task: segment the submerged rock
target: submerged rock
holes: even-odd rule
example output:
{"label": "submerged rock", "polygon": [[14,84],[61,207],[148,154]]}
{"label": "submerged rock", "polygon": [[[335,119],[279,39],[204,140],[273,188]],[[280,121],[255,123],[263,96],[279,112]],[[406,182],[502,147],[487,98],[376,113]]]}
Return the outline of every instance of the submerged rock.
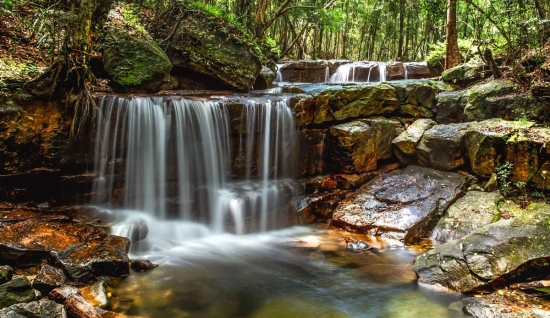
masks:
{"label": "submerged rock", "polygon": [[103,48],[103,59],[105,69],[111,78],[114,85],[124,90],[133,89],[143,90],[153,92],[160,90],[162,84],[170,80],[169,76],[172,66],[167,56],[154,40],[139,23],[126,21],[127,16],[138,15],[127,6],[119,4],[108,13]]}
{"label": "submerged rock", "polygon": [[545,318],[550,317],[550,306],[548,302],[542,299],[533,297],[532,296],[521,292],[506,290],[503,290],[487,295],[475,297],[470,297],[463,299],[464,308],[464,312],[476,318],[488,318],[492,317],[507,318],[517,318],[521,317],[538,318]]}
{"label": "submerged rock", "polygon": [[123,276],[129,274],[128,255],[129,241],[125,238],[106,234],[102,229],[89,225],[76,223],[44,222],[28,220],[21,222],[17,222],[9,224],[0,224],[0,257],[2,261],[14,264],[21,267],[32,266],[39,264],[44,261],[53,261],[61,266],[72,280],[81,281],[86,281],[95,276]]}
{"label": "submerged rock", "polygon": [[550,271],[550,246],[548,242],[550,235],[548,227],[550,223],[550,206],[543,204],[537,204],[524,211],[524,213],[512,219],[499,221],[485,226],[474,231],[461,239],[452,241],[437,247],[425,254],[420,256],[415,260],[414,269],[418,276],[420,283],[441,286],[461,292],[469,292],[479,290],[491,290],[518,281],[526,281],[546,276]]}
{"label": "submerged rock", "polygon": [[430,236],[430,238],[441,242],[445,242],[461,238],[475,230],[493,222],[494,220],[499,218],[500,213],[497,207],[497,201],[503,198],[498,192],[491,192],[469,191],[463,197],[459,199],[448,208],[445,214],[437,224]]}
{"label": "submerged rock", "polygon": [[351,194],[339,204],[333,215],[332,224],[345,228],[356,229],[362,232],[403,240],[408,242],[413,241],[430,233],[437,222],[448,206],[461,194],[466,183],[464,177],[456,173],[442,172],[417,166],[410,166],[403,170],[393,171],[377,178],[364,185],[357,191]]}
{"label": "submerged rock", "polygon": [[131,263],[131,268],[136,271],[146,271],[151,270],[159,266],[157,264],[153,264],[151,261],[147,260],[132,260]]}
{"label": "submerged rock", "polygon": [[64,306],[56,303],[50,300],[41,300],[23,304],[16,304],[4,309],[0,309],[0,317],[13,318],[66,318],[67,316]]}

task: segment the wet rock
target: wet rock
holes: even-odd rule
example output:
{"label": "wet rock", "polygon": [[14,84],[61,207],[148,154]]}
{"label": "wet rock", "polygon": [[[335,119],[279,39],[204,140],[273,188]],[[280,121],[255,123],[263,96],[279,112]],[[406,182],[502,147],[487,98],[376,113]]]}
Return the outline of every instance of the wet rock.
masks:
{"label": "wet rock", "polygon": [[[531,134],[527,131],[519,131],[510,137],[506,142],[506,162],[512,164],[512,168],[510,182],[528,182],[537,172],[539,165],[539,150],[546,145],[545,141],[543,147],[528,136]],[[550,142],[550,138],[544,138],[546,139]]]}
{"label": "wet rock", "polygon": [[300,224],[306,224],[318,221],[322,221],[330,219],[335,209],[343,198],[352,191],[346,190],[341,190],[337,189],[328,193],[314,194],[304,196],[298,203],[297,210],[300,220]]}
{"label": "wet rock", "polygon": [[11,266],[3,265],[1,266],[0,267],[0,285],[5,283],[11,280],[13,275],[13,269]]}
{"label": "wet rock", "polygon": [[398,170],[387,173],[369,182],[343,200],[334,212],[332,224],[341,227],[354,229],[371,234],[384,236],[409,242],[429,234],[446,209],[462,192],[466,184],[464,177],[456,173],[442,172],[417,166],[410,166],[403,170]]}
{"label": "wet rock", "polygon": [[506,160],[506,143],[508,139],[512,134],[517,132],[522,129],[526,129],[534,125],[534,122],[511,121],[506,121],[498,119],[493,119],[480,122],[469,127],[465,136],[465,144],[471,169],[476,175],[484,177],[490,177],[495,167],[499,167]]}
{"label": "wet rock", "polygon": [[388,62],[386,68],[386,79],[391,81],[392,80],[397,80],[404,79],[405,77],[405,68],[402,62]]}
{"label": "wet rock", "polygon": [[307,125],[313,123],[315,111],[315,102],[314,98],[310,95],[302,94],[290,96],[290,103],[297,126],[302,126]]}
{"label": "wet rock", "polygon": [[355,251],[368,251],[372,249],[373,249],[373,247],[363,241],[355,239],[351,237],[344,237],[344,239],[346,243],[346,248]]}
{"label": "wet rock", "polygon": [[35,300],[35,294],[31,286],[31,282],[25,277],[23,276],[21,277],[17,277],[10,281],[1,285],[0,286],[0,308],[4,308],[20,303],[25,303],[30,302]]}
{"label": "wet rock", "polygon": [[106,290],[106,283],[104,279],[100,279],[92,285],[86,286],[80,289],[80,292],[85,301],[92,306],[97,307],[103,308],[108,305],[108,298]]}
{"label": "wet rock", "polygon": [[325,81],[326,74],[329,63],[325,60],[301,60],[299,61],[294,61],[288,62],[284,64],[278,69],[281,74],[284,82],[318,83],[326,82]]}
{"label": "wet rock", "polygon": [[401,104],[407,104],[425,107],[423,108],[431,109],[435,107],[435,97],[437,93],[451,89],[450,87],[439,84],[433,81],[401,81],[397,82],[387,83],[395,88],[397,96]]}
{"label": "wet rock", "polygon": [[9,307],[0,310],[0,317],[11,318],[66,318],[67,316],[66,312],[63,306],[54,302],[50,300],[40,300],[32,302],[23,304],[16,304]]}
{"label": "wet rock", "polygon": [[327,158],[328,164],[332,171],[338,173],[359,173],[376,169],[377,162],[376,149],[376,144],[372,136],[375,132],[373,128],[367,124],[359,121],[355,121],[349,123],[332,126],[329,131],[330,133],[327,143]]}
{"label": "wet rock", "polygon": [[461,166],[465,163],[464,137],[469,124],[458,124],[436,125],[425,131],[419,144],[416,149],[418,156],[418,160],[420,165],[440,170],[447,171],[453,170]]}
{"label": "wet rock", "polygon": [[149,271],[159,266],[157,264],[153,264],[151,261],[147,260],[132,260],[131,263],[131,268],[136,271]]}
{"label": "wet rock", "polygon": [[497,207],[497,201],[502,199],[501,195],[497,192],[491,192],[469,191],[463,197],[459,199],[448,208],[445,214],[438,222],[430,236],[430,238],[441,242],[445,242],[461,238],[479,228],[491,223],[500,216],[500,212]]}
{"label": "wet rock", "polygon": [[61,287],[53,289],[48,295],[48,298],[58,303],[63,303],[68,299],[74,295],[81,295],[81,294],[80,290],[76,287],[66,285]]}
{"label": "wet rock", "polygon": [[394,145],[396,155],[399,159],[403,165],[409,165],[418,163],[418,158],[416,149],[418,144],[419,144],[423,135],[427,130],[436,125],[435,121],[428,119],[420,119],[417,120],[407,128],[405,132],[402,133],[392,141],[392,145]]}
{"label": "wet rock", "polygon": [[79,295],[74,295],[69,298],[63,303],[67,311],[73,316],[77,318],[102,318],[97,309],[87,303],[83,297]]}
{"label": "wet rock", "polygon": [[47,293],[53,289],[53,288],[61,286],[65,282],[66,278],[62,270],[52,266],[44,265],[41,269],[40,273],[36,277],[33,283],[33,287],[43,292]]}
{"label": "wet rock", "polygon": [[309,129],[300,131],[299,135],[300,139],[300,145],[301,149],[300,154],[300,168],[302,176],[315,175],[321,174],[325,172],[326,163],[325,160],[326,143],[325,141],[328,130],[324,129]]}
{"label": "wet rock", "polygon": [[140,221],[130,225],[129,233],[129,237],[132,244],[133,243],[146,239],[148,234],[148,227],[146,222],[142,220]]}
{"label": "wet rock", "polygon": [[114,84],[124,90],[131,89],[142,89],[151,92],[155,92],[161,89],[162,84],[169,81],[172,66],[168,57],[140,23],[131,22],[125,21],[125,16],[136,14],[132,12],[129,6],[118,4],[115,8],[111,9],[107,17],[105,37],[103,44],[103,58],[105,69],[111,78]]}
{"label": "wet rock", "polygon": [[[158,29],[157,38],[165,39],[166,52],[173,66],[172,75],[178,76],[180,83],[180,89],[190,88],[198,82],[205,88],[231,88],[239,90],[247,90],[253,85],[262,68],[262,55],[242,31],[225,20],[203,11],[192,8],[185,3],[177,3],[170,8],[166,15],[159,16],[157,21]],[[169,15],[172,19],[166,19]]]}
{"label": "wet rock", "polygon": [[436,121],[441,124],[457,123],[467,121],[464,113],[464,109],[467,103],[467,99],[463,97],[463,92],[442,92],[436,96]]}
{"label": "wet rock", "polygon": [[491,72],[489,68],[482,63],[472,62],[467,63],[445,70],[441,75],[443,81],[451,82],[465,87],[470,85],[481,79],[486,78],[491,76]]}
{"label": "wet rock", "polygon": [[414,269],[419,278],[419,283],[442,286],[456,291],[467,292],[478,290],[491,290],[512,283],[537,279],[547,276],[550,271],[550,247],[547,243],[549,234],[548,227],[550,223],[550,206],[543,204],[536,204],[531,206],[521,214],[509,220],[501,220],[478,229],[460,239],[448,242],[415,259]]}
{"label": "wet rock", "polygon": [[464,305],[464,312],[476,318],[488,318],[492,317],[507,318],[517,318],[521,317],[538,318],[543,318],[550,317],[550,307],[547,301],[517,291],[501,290],[488,295],[464,298],[462,302]]}
{"label": "wet rock", "polygon": [[550,280],[536,280],[538,281],[525,282],[509,285],[510,289],[528,290],[532,290],[534,291],[538,289],[542,289],[550,287]]}
{"label": "wet rock", "polygon": [[276,76],[274,72],[269,68],[265,66],[263,66],[253,86],[253,89],[259,90],[271,88],[275,79]]}
{"label": "wet rock", "polygon": [[102,229],[89,225],[76,223],[44,222],[29,220],[10,224],[0,224],[0,256],[4,262],[14,263],[21,267],[33,266],[42,262],[51,260],[60,265],[72,280],[85,281],[98,276],[123,276],[129,273],[128,257],[129,239],[106,234]]}

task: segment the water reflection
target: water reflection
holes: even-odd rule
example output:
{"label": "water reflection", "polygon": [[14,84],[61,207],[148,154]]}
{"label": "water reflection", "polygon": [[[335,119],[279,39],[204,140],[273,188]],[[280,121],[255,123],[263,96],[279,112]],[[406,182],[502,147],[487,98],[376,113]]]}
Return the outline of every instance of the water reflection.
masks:
{"label": "water reflection", "polygon": [[[200,239],[165,245],[132,255],[133,258],[146,258],[162,265],[150,272],[142,273],[133,272],[127,279],[110,283],[111,309],[125,314],[149,317],[458,317],[464,316],[456,302],[462,297],[458,294],[432,291],[417,285],[412,266],[412,260],[426,248],[422,246],[405,247],[399,242],[328,229],[325,224],[306,227],[297,227],[269,233],[242,236],[228,235],[210,236]],[[367,243],[372,249],[351,250],[350,241]]]}

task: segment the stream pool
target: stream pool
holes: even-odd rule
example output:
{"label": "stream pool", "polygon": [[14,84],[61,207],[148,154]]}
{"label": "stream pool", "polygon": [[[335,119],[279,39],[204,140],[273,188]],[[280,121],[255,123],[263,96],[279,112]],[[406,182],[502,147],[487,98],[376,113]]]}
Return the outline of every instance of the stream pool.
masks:
{"label": "stream pool", "polygon": [[[165,221],[154,224],[148,223],[150,233],[147,240],[134,244],[131,257],[150,260],[161,266],[148,272],[132,272],[130,276],[118,282],[109,282],[110,310],[131,315],[152,317],[332,317],[465,317],[461,310],[461,294],[434,290],[417,284],[412,266],[413,258],[431,248],[429,242],[423,245],[405,246],[399,242],[332,229],[324,224],[290,228],[266,233],[237,236],[228,234],[208,235],[198,239],[176,241],[155,236],[155,229],[169,228],[174,229],[190,226]],[[365,242],[373,249],[365,250]]]}

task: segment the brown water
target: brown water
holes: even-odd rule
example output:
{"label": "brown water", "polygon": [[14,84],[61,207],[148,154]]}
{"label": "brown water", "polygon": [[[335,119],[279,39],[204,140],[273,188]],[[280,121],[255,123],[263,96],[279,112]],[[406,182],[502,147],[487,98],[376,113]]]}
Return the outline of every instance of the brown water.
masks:
{"label": "brown water", "polygon": [[[429,249],[430,245],[404,246],[397,242],[330,229],[325,224],[306,227],[293,228],[267,234],[239,236],[227,235],[207,237],[178,244],[171,242],[156,243],[153,237],[140,245],[146,252],[134,252],[133,257],[146,258],[162,265],[152,271],[143,273],[132,272],[129,277],[117,283],[111,283],[110,290],[112,310],[130,315],[149,317],[317,317],[464,317],[460,304],[461,294],[432,290],[418,285],[411,265],[415,257]],[[374,248],[369,251],[357,251],[347,247],[346,236],[368,243]]]}

